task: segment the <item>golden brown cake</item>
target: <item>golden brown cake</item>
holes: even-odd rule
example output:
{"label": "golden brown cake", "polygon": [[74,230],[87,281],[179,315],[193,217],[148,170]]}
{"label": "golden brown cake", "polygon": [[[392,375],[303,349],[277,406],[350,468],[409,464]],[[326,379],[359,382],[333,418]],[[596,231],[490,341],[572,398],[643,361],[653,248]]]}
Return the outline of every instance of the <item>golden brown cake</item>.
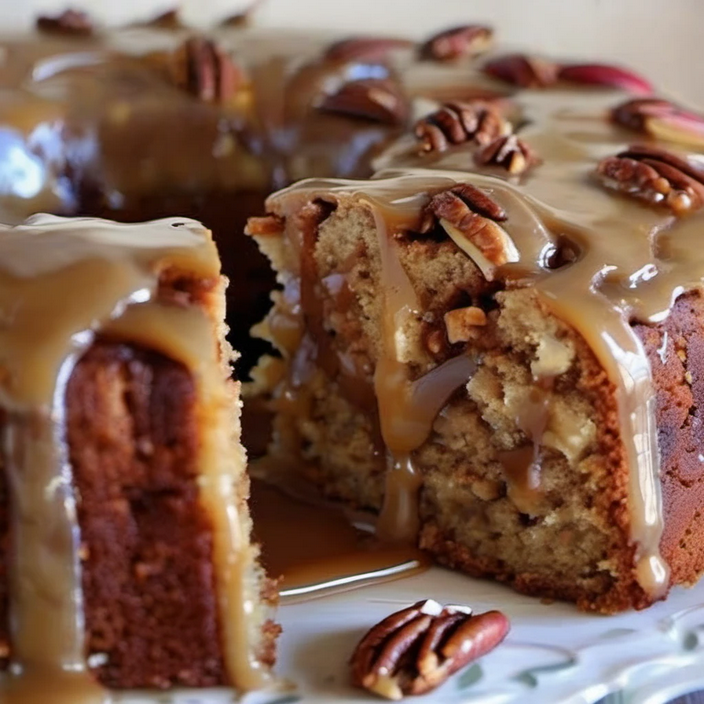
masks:
{"label": "golden brown cake", "polygon": [[244,692],[268,682],[278,628],[269,618],[275,593],[258,564],[258,549],[250,541],[246,455],[239,441],[239,384],[230,380],[232,352],[224,337],[224,280],[211,234],[195,221],[175,218],[136,225],[39,215],[19,226],[0,229],[0,347],[3,467],[0,483],[0,529],[3,535],[0,580],[0,639],[7,676],[1,682],[2,701],[89,704],[106,701],[107,689],[230,686]]}
{"label": "golden brown cake", "polygon": [[494,577],[530,594],[574,600],[583,609],[606,612],[645,607],[666,596],[671,585],[695,583],[704,568],[704,544],[699,538],[703,513],[700,361],[704,306],[701,293],[704,168],[697,150],[702,148],[702,117],[655,98],[630,99],[620,91],[567,86],[557,67],[514,56],[487,67],[528,88],[501,104],[469,102],[437,106],[379,162],[386,169],[370,181],[308,180],[274,195],[267,200],[268,217],[250,220],[249,229],[275,267],[282,290],[274,294],[274,309],[258,332],[278,346],[282,359],[266,359],[255,374],[260,389],[269,392],[276,415],[272,453],[299,461],[289,465],[345,504],[379,512],[378,530],[389,539],[416,541],[443,563],[475,575]]}

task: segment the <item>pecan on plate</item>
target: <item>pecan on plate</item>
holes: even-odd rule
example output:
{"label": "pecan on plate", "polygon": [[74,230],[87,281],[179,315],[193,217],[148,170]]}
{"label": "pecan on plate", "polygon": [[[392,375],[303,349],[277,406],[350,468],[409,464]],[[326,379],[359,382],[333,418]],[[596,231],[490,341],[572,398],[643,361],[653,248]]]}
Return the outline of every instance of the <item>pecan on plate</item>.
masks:
{"label": "pecan on plate", "polygon": [[484,64],[483,71],[490,76],[523,88],[542,88],[550,86],[557,82],[560,65],[556,63],[540,58],[521,54],[510,54],[491,60]]}
{"label": "pecan on plate", "polygon": [[683,158],[664,150],[647,146],[632,146],[614,156],[605,158],[597,166],[596,177],[604,186],[627,194],[651,204],[668,207],[675,215],[683,215],[701,208],[704,204],[704,170]]}
{"label": "pecan on plate", "polygon": [[507,219],[505,211],[484,192],[468,183],[456,185],[438,193],[431,198],[423,213],[420,226],[421,234],[427,233],[439,225],[463,252],[470,257],[482,272],[487,281],[493,281],[497,267],[519,260],[520,256],[510,236],[499,224]]}
{"label": "pecan on plate", "polygon": [[687,110],[667,100],[656,98],[640,98],[628,101],[615,107],[611,112],[612,120],[623,127],[655,137],[704,149],[704,115]]}
{"label": "pecan on plate", "polygon": [[94,30],[93,24],[90,18],[85,12],[69,9],[56,16],[41,16],[37,18],[36,25],[38,30],[45,33],[69,35],[74,36],[90,36]]}
{"label": "pecan on plate", "polygon": [[360,641],[351,658],[352,683],[388,699],[399,700],[404,696],[424,694],[439,686],[458,670],[494,649],[505,637],[510,629],[508,619],[497,610],[474,616],[468,607],[443,606],[432,600],[424,600],[391,615],[372,628]]}
{"label": "pecan on plate", "polygon": [[450,145],[471,142],[481,145],[486,145],[498,137],[511,133],[511,125],[496,109],[480,101],[466,102],[447,102],[439,109],[418,120],[413,131],[420,144],[421,153],[445,151]]}
{"label": "pecan on plate", "polygon": [[514,134],[506,136],[499,137],[490,143],[475,152],[474,157],[476,163],[480,166],[495,166],[505,169],[510,175],[519,175],[524,173],[534,166],[540,163],[540,159],[530,146]]}
{"label": "pecan on plate", "polygon": [[420,54],[422,58],[440,61],[449,61],[478,55],[485,52],[491,47],[493,40],[493,31],[490,27],[482,25],[464,25],[449,29],[434,35],[423,44],[420,49]]}
{"label": "pecan on plate", "polygon": [[170,78],[176,86],[205,102],[214,103],[226,102],[234,96],[243,84],[244,80],[242,71],[229,55],[211,40],[201,37],[190,37],[176,51],[169,67]]}
{"label": "pecan on plate", "polygon": [[324,59],[343,62],[358,61],[384,61],[393,50],[407,49],[413,46],[413,42],[405,39],[390,37],[357,36],[337,41],[330,45],[324,53]]}
{"label": "pecan on plate", "polygon": [[390,79],[361,79],[345,83],[337,92],[326,96],[320,101],[318,108],[323,111],[393,125],[403,124],[406,120],[408,113],[408,105],[406,99],[395,82]]}
{"label": "pecan on plate", "polygon": [[632,93],[647,94],[652,93],[653,87],[648,80],[632,71],[616,66],[604,64],[568,64],[560,67],[557,79],[577,84],[600,86],[621,89]]}

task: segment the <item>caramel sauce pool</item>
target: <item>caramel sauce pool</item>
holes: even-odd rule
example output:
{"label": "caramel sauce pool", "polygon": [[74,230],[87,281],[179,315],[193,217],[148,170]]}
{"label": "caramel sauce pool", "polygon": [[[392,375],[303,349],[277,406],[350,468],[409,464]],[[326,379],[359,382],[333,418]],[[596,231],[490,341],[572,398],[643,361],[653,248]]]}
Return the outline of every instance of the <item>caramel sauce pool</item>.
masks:
{"label": "caramel sauce pool", "polygon": [[251,509],[254,526],[254,536],[261,544],[263,565],[271,578],[280,578],[280,595],[283,603],[294,602],[406,577],[425,571],[430,565],[430,560],[422,551],[406,545],[396,545],[378,540],[371,531],[356,527],[341,509],[316,502],[312,499],[295,497],[261,479],[253,479],[251,489]]}

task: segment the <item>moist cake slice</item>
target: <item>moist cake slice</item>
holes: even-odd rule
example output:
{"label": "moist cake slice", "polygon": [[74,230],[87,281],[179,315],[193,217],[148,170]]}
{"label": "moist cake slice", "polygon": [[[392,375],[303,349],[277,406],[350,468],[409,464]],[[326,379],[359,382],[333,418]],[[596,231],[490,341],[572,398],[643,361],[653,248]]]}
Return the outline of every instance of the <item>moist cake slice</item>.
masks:
{"label": "moist cake slice", "polygon": [[[700,433],[703,398],[700,363],[704,324],[701,194],[704,175],[695,158],[670,145],[627,147],[633,136],[614,122],[624,110],[638,111],[637,101],[618,107],[616,92],[549,92],[520,94],[511,109],[521,135],[503,132],[489,150],[472,139],[424,145],[409,136],[386,159],[390,169],[370,181],[308,180],[268,198],[269,217],[250,221],[249,230],[276,267],[282,290],[274,294],[274,309],[258,332],[275,343],[283,358],[263,360],[256,374],[259,387],[268,391],[275,416],[274,455],[299,458],[298,469],[331,497],[380,512],[378,530],[391,540],[416,540],[442,562],[474,575],[495,577],[529,594],[573,600],[583,609],[608,612],[645,607],[666,595],[671,584],[693,584],[704,569],[702,467],[704,440]],[[438,119],[435,131],[452,128]]]}
{"label": "moist cake slice", "polygon": [[274,593],[257,562],[258,550],[250,541],[246,455],[239,441],[239,385],[229,379],[232,353],[224,338],[224,288],[217,251],[208,231],[195,221],[174,218],[136,225],[38,215],[19,226],[0,230],[0,347],[3,467],[0,477],[1,559],[0,636],[7,674],[0,684],[3,701],[84,704],[106,701],[108,689],[229,686],[244,692],[268,681],[278,627],[269,619]]}

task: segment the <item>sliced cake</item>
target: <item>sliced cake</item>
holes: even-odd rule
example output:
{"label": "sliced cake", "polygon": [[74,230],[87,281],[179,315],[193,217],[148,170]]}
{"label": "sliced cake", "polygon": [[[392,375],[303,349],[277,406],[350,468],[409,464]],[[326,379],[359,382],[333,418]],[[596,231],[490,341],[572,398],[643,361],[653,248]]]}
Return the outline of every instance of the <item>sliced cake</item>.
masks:
{"label": "sliced cake", "polygon": [[[250,220],[249,228],[276,268],[282,290],[274,294],[274,309],[259,331],[281,350],[281,359],[264,359],[256,374],[259,388],[268,391],[276,417],[272,453],[300,461],[288,464],[344,503],[379,512],[378,530],[389,539],[417,541],[440,561],[469,573],[507,581],[525,593],[575,600],[581,608],[605,612],[644,607],[665,596],[671,584],[693,584],[704,569],[702,466],[700,349],[704,338],[704,303],[701,296],[704,173],[695,154],[698,119],[667,120],[685,112],[665,100],[641,99],[625,102],[617,92],[565,89],[516,95],[506,113],[481,103],[453,103],[426,117],[385,159],[389,170],[368,182],[308,180],[268,198],[269,217]],[[681,145],[654,142],[651,135],[668,126]],[[645,146],[629,146],[635,130],[651,141]],[[480,124],[492,124],[493,134],[477,133]]]}
{"label": "sliced cake", "polygon": [[274,592],[257,563],[258,550],[251,542],[245,452],[239,442],[239,384],[229,379],[233,354],[224,337],[224,280],[211,234],[195,221],[175,218],[136,225],[38,215],[19,226],[0,230],[0,347],[2,431],[0,602],[0,638],[7,677],[2,680],[3,702],[102,703],[108,689],[229,686],[244,692],[268,682],[278,628],[269,618]]}

